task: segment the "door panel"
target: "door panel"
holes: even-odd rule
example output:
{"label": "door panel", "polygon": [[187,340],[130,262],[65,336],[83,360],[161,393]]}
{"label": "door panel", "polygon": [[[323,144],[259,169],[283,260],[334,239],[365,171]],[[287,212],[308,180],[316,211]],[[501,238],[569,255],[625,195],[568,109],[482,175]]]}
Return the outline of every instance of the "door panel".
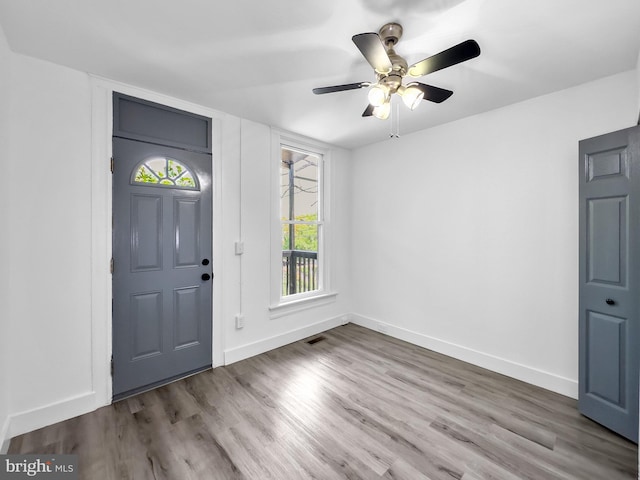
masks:
{"label": "door panel", "polygon": [[174,314],[175,338],[174,349],[195,345],[200,342],[200,324],[198,321],[199,316],[198,307],[200,303],[200,287],[189,287],[181,289],[174,290]]}
{"label": "door panel", "polygon": [[162,270],[162,200],[161,196],[139,195],[131,195],[131,202],[131,267],[132,271]]}
{"label": "door panel", "polygon": [[611,150],[589,154],[587,158],[588,162],[588,181],[590,181],[618,175],[626,175],[627,171],[626,154],[626,148],[617,148]]}
{"label": "door panel", "polygon": [[627,225],[626,207],[627,197],[614,197],[610,198],[589,199],[587,204],[588,212],[588,240],[587,247],[589,254],[588,261],[589,281],[623,286],[626,280],[625,269],[627,261],[626,251]]}
{"label": "door panel", "polygon": [[640,127],[635,127],[580,142],[580,259],[579,318],[579,410],[586,416],[634,441],[638,442],[638,393],[640,329],[640,271]]}
{"label": "door panel", "polygon": [[[211,155],[121,138],[114,138],[114,203],[113,345],[114,365],[113,392],[116,399],[210,366],[212,361],[211,343],[212,329],[212,281],[201,278],[204,273],[212,274],[212,265],[203,265],[203,259],[211,259],[212,248],[211,195]],[[185,169],[196,181],[180,182],[170,177],[179,177]],[[139,175],[142,166],[156,169],[156,177]]]}
{"label": "door panel", "polygon": [[175,242],[176,248],[175,267],[197,267],[202,259],[198,257],[199,250],[200,228],[200,211],[201,207],[199,199],[179,198],[174,200],[175,226]]}
{"label": "door panel", "polygon": [[137,360],[162,353],[162,320],[163,316],[162,307],[163,303],[162,298],[162,292],[151,292],[149,293],[135,294],[131,296],[130,320],[131,326],[131,344],[130,360]]}
{"label": "door panel", "polygon": [[587,351],[587,362],[588,382],[586,388],[587,394],[598,397],[602,400],[613,405],[624,406],[625,400],[624,388],[625,390],[624,373],[625,367],[626,319],[615,317],[594,312],[587,312],[587,336],[588,340]]}

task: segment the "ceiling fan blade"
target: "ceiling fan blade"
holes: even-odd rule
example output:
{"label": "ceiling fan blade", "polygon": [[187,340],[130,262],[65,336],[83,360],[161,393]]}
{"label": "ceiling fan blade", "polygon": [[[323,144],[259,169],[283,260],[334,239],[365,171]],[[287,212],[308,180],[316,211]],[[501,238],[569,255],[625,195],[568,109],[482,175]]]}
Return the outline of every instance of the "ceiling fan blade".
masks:
{"label": "ceiling fan blade", "polygon": [[471,59],[480,55],[480,48],[477,42],[473,40],[467,40],[450,48],[416,63],[409,67],[408,74],[413,77],[419,77]]}
{"label": "ceiling fan blade", "polygon": [[424,100],[430,101],[436,103],[440,103],[448,99],[453,93],[453,91],[417,82],[416,81],[415,86],[421,89],[424,94]]}
{"label": "ceiling fan blade", "polygon": [[377,33],[363,33],[352,36],[354,37],[351,38],[362,54],[376,72],[383,74],[389,73],[392,69],[392,63],[380,38]]}
{"label": "ceiling fan blade", "polygon": [[373,112],[374,108],[372,105],[368,105],[366,109],[364,111],[362,115],[362,117],[368,117],[373,115]]}
{"label": "ceiling fan blade", "polygon": [[359,83],[355,83],[340,85],[325,87],[315,88],[312,90],[314,94],[318,94],[316,95],[343,91],[357,89],[370,86],[370,82],[361,82]]}

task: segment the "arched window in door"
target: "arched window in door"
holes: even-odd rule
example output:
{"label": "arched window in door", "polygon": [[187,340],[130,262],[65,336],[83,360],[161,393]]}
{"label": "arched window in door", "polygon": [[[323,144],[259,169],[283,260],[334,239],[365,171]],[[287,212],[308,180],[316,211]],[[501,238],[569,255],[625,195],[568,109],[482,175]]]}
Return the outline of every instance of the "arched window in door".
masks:
{"label": "arched window in door", "polygon": [[167,157],[154,157],[143,160],[133,171],[131,184],[141,184],[193,190],[200,190],[197,177],[187,166],[182,163]]}

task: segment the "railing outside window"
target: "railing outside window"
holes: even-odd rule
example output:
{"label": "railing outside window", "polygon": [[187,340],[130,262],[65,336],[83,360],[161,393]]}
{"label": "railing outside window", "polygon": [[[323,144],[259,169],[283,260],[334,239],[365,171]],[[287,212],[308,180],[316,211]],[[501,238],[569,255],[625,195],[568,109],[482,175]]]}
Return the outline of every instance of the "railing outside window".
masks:
{"label": "railing outside window", "polygon": [[282,295],[284,296],[312,291],[318,289],[318,265],[317,252],[313,251],[291,250],[283,250],[282,255],[282,277],[283,281],[282,288]]}

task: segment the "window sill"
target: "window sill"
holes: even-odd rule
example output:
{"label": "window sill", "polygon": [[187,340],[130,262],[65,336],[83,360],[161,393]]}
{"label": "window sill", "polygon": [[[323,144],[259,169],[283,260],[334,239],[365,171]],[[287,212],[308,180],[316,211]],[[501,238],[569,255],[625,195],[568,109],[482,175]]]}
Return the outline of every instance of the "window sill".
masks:
{"label": "window sill", "polygon": [[277,305],[273,305],[269,307],[271,313],[269,318],[273,319],[278,318],[308,309],[313,308],[335,302],[338,292],[330,292],[309,297],[283,302]]}

